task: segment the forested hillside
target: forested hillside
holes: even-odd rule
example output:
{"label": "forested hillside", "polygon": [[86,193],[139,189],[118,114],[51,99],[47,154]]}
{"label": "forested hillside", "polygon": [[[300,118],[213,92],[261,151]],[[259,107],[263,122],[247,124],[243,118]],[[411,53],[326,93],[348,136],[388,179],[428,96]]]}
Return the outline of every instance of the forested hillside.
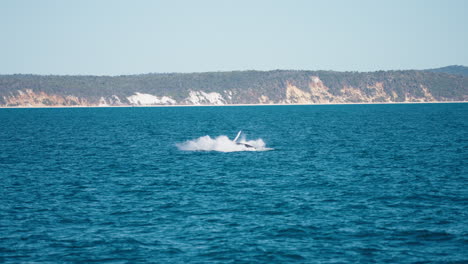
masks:
{"label": "forested hillside", "polygon": [[275,70],[276,71],[248,71],[189,73],[170,73],[115,76],[76,76],[0,75],[0,106],[107,106],[130,105],[207,105],[234,104],[264,104],[283,103],[287,104],[344,103],[395,102],[468,101],[468,77],[460,74],[451,74],[443,72],[407,70],[402,71],[352,72]]}
{"label": "forested hillside", "polygon": [[427,71],[443,73],[468,76],[468,67],[457,65],[451,65],[453,66],[448,66],[440,68],[425,70]]}

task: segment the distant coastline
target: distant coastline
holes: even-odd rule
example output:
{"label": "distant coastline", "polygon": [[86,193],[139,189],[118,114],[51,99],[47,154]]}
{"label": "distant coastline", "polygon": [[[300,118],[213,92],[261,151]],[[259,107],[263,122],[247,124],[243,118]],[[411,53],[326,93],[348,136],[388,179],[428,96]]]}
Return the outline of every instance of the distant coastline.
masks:
{"label": "distant coastline", "polygon": [[420,70],[361,72],[311,71],[278,70],[270,71],[247,71],[188,73],[162,73],[120,76],[90,76],[0,75],[0,107],[99,107],[114,106],[118,107],[145,106],[240,105],[306,105],[392,103],[443,102],[468,102],[468,67],[460,66],[452,66],[438,69]]}
{"label": "distant coastline", "polygon": [[329,106],[338,105],[336,106],[345,105],[392,105],[427,104],[461,104],[468,103],[468,101],[435,101],[433,102],[386,102],[352,103],[329,103],[307,104],[237,104],[215,105],[154,105],[130,105],[108,106],[0,106],[0,109],[42,109],[69,108],[156,108],[160,107],[164,108],[171,107],[225,107],[248,106]]}

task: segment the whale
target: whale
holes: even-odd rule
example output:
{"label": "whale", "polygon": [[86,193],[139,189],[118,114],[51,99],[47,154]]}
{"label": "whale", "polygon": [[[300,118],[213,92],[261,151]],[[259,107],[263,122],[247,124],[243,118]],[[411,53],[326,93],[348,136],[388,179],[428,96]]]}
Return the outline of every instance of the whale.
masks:
{"label": "whale", "polygon": [[233,142],[237,144],[238,145],[242,145],[248,148],[252,148],[255,149],[255,147],[246,143],[240,142],[238,142],[238,140],[242,132],[242,130],[240,130],[234,139]]}

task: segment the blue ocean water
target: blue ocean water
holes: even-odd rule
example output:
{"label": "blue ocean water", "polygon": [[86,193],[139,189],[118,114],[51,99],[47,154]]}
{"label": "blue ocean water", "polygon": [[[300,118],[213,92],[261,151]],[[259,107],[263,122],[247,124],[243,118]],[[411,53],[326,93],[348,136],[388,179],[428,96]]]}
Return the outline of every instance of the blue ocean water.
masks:
{"label": "blue ocean water", "polygon": [[[468,263],[468,104],[415,104],[408,105],[274,106],[138,108],[0,109],[0,263],[344,263]],[[224,134],[232,139],[241,128],[249,139],[262,139],[270,151],[252,152],[182,151],[175,144],[208,135],[214,138]]]}

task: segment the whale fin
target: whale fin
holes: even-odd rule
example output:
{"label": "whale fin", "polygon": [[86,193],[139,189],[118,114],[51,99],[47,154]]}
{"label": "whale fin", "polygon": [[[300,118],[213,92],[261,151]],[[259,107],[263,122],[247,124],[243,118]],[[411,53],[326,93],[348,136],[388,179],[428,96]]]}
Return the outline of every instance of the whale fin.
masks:
{"label": "whale fin", "polygon": [[236,142],[240,135],[241,135],[242,131],[240,130],[237,135],[233,141]]}

